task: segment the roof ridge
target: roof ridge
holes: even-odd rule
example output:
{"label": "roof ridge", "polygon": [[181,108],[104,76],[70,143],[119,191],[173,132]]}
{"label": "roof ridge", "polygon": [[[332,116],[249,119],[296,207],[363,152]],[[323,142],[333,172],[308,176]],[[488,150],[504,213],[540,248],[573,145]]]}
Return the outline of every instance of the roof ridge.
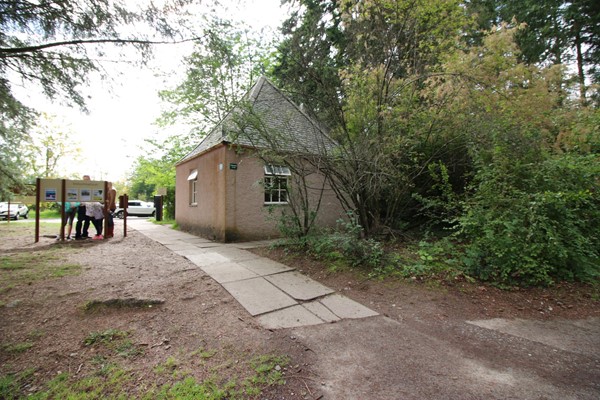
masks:
{"label": "roof ridge", "polygon": [[253,103],[255,102],[259,95],[265,82],[266,82],[272,85],[264,75],[261,75],[258,79],[257,81],[247,93],[247,96],[244,96],[242,99],[245,97],[249,97],[249,100]]}
{"label": "roof ridge", "polygon": [[[213,138],[218,128],[223,126],[223,125],[228,118],[235,110],[239,108],[241,101],[234,104],[232,108],[226,112],[224,117],[210,130],[208,134],[204,136],[198,145],[196,146],[177,162],[176,165],[181,163],[195,155],[202,152],[196,152],[196,150],[200,148],[204,142],[209,140],[209,138]],[[262,74],[255,84],[242,96],[242,100],[247,97],[252,97],[255,90],[260,82],[262,88],[262,84],[266,78]],[[225,138],[224,130],[222,128],[220,134],[221,139]]]}

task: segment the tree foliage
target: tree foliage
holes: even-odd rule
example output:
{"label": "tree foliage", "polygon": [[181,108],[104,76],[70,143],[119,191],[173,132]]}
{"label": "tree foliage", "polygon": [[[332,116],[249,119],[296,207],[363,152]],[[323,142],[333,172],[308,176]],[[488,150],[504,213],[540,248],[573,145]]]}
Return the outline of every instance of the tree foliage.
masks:
{"label": "tree foliage", "polygon": [[193,51],[184,61],[186,68],[184,80],[173,89],[165,89],[159,93],[161,98],[169,107],[158,120],[159,125],[164,126],[181,123],[191,126],[194,133],[202,135],[220,121],[233,107],[235,103],[267,69],[270,63],[269,43],[265,43],[263,39],[248,28],[223,19],[211,19],[207,22],[206,34],[195,42]]}
{"label": "tree foliage", "polygon": [[[394,0],[384,1],[300,2],[302,7],[285,25],[288,35],[280,48],[281,52],[274,73],[297,101],[305,102],[315,115],[324,119],[339,146],[334,157],[328,157],[327,173],[333,178],[331,182],[344,207],[355,212],[367,236],[387,227],[393,229],[402,226],[402,215],[412,212],[411,195],[416,181],[422,178],[427,170],[427,164],[446,153],[443,146],[455,146],[456,138],[439,136],[434,129],[440,104],[426,104],[420,100],[419,89],[428,75],[435,74],[444,55],[458,45],[460,31],[468,24],[459,2],[449,1],[415,2]],[[426,114],[434,118],[426,122]],[[317,27],[314,35],[310,27]]]}
{"label": "tree foliage", "polygon": [[552,283],[556,279],[588,279],[599,274],[598,262],[600,246],[597,221],[600,212],[598,156],[589,152],[598,146],[599,135],[590,135],[590,124],[586,130],[574,129],[574,115],[586,116],[588,123],[598,116],[598,110],[582,109],[563,98],[565,86],[564,70],[559,66],[542,67],[523,63],[516,40],[518,29],[504,26],[484,37],[482,45],[448,59],[444,67],[451,74],[432,79],[428,84],[438,92],[452,91],[457,94],[448,105],[453,120],[444,125],[445,129],[460,130],[468,135],[467,149],[472,161],[472,175],[462,197],[448,198],[447,208],[460,212],[444,216],[454,230],[456,238],[464,242],[465,255],[460,258],[468,273],[484,279],[506,284],[536,285]]}
{"label": "tree foliage", "polygon": [[[77,1],[73,0],[38,1],[17,0],[0,2],[0,148],[3,152],[0,158],[0,187],[2,192],[17,191],[22,186],[24,178],[14,166],[19,163],[19,155],[14,153],[14,142],[27,142],[34,111],[17,96],[14,90],[16,86],[25,86],[29,92],[40,91],[49,98],[85,109],[86,97],[82,91],[92,73],[105,73],[101,61],[108,53],[119,56],[115,48],[133,47],[138,50],[141,62],[151,56],[151,45],[157,41],[171,41],[178,32],[173,28],[176,12],[189,1],[183,0],[163,2],[164,6],[158,7],[150,1],[143,7],[133,7],[124,1],[100,0]],[[131,63],[131,53],[121,59]]]}
{"label": "tree foliage", "polygon": [[57,120],[55,116],[42,113],[35,123],[30,132],[30,136],[27,141],[22,141],[19,150],[21,154],[21,166],[22,174],[26,176],[28,182],[34,182],[36,177],[43,178],[60,178],[60,164],[67,159],[71,161],[78,159],[80,151],[78,142],[73,140],[73,133],[67,125],[62,121]]}
{"label": "tree foliage", "polygon": [[243,25],[222,19],[208,19],[206,23],[205,35],[195,42],[193,51],[184,61],[186,68],[183,81],[174,88],[162,90],[159,95],[169,108],[157,119],[157,124],[162,127],[178,124],[190,126],[190,131],[172,135],[163,142],[148,141],[152,148],[146,155],[138,159],[130,180],[133,194],[148,197],[159,187],[166,187],[170,193],[167,206],[167,214],[174,218],[175,164],[197,145],[207,132],[224,117],[261,74],[269,68],[271,53],[270,43],[264,41],[259,35]]}
{"label": "tree foliage", "polygon": [[129,178],[130,193],[129,194],[130,199],[139,198],[148,201],[156,194],[157,189],[162,187],[167,189],[167,198],[163,201],[166,208],[166,218],[174,218],[175,212],[175,164],[189,152],[194,142],[190,140],[189,135],[173,135],[164,140],[154,139],[147,139],[148,148],[145,154],[137,158],[132,175]]}
{"label": "tree foliage", "polygon": [[503,23],[510,24],[525,24],[516,37],[516,41],[521,51],[521,60],[528,64],[571,64],[576,65],[580,99],[585,102],[588,96],[588,86],[591,81],[599,83],[598,69],[600,64],[600,7],[597,1],[591,0],[546,0],[542,1],[530,0],[469,0],[466,8],[475,16],[479,29],[488,30]]}
{"label": "tree foliage", "polygon": [[[561,63],[572,59],[588,73],[596,67],[593,6],[587,2],[547,2],[526,4],[497,1],[444,2],[366,1],[314,2],[300,1],[298,10],[284,27],[285,37],[274,73],[287,90],[315,114],[325,119],[339,145],[332,154],[323,154],[320,168],[328,175],[343,205],[356,216],[363,233],[369,237],[388,230],[396,231],[417,225],[449,229],[460,246],[455,248],[455,262],[470,274],[504,284],[548,284],[557,279],[586,279],[599,275],[598,224],[582,222],[598,219],[598,150],[600,143],[599,109],[586,105],[585,80],[578,69],[574,78]],[[576,5],[586,8],[581,15],[572,15]]]}

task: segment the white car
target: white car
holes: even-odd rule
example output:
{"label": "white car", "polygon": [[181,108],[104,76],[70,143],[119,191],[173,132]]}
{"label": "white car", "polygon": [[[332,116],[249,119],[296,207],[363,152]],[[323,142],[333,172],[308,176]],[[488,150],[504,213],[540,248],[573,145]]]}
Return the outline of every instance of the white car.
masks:
{"label": "white car", "polygon": [[[155,208],[153,203],[136,200],[129,200],[127,208],[127,215],[129,216],[150,217],[155,215]],[[117,208],[114,212],[114,216],[117,218],[124,218],[124,208]]]}
{"label": "white car", "polygon": [[[10,218],[16,220],[20,218],[27,219],[29,210],[27,206],[22,203],[10,203]],[[9,212],[8,206],[8,202],[0,202],[0,219],[7,219]]]}

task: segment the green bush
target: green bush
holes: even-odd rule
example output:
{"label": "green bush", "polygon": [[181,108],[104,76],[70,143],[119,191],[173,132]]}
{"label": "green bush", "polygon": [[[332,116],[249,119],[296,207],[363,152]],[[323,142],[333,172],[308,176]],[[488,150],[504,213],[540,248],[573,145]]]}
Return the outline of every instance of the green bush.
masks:
{"label": "green bush", "polygon": [[362,228],[357,222],[352,213],[349,213],[349,220],[339,220],[337,228],[331,232],[326,232],[322,231],[303,236],[297,236],[295,231],[288,231],[293,234],[287,238],[285,242],[285,247],[300,249],[319,259],[331,261],[340,261],[354,267],[359,267],[374,268],[379,267],[384,257],[384,249],[381,243],[373,239],[366,239],[362,238]]}
{"label": "green bush", "polygon": [[599,184],[600,164],[595,156],[559,155],[541,162],[518,166],[509,173],[492,165],[481,168],[473,194],[464,204],[464,212],[457,220],[459,228],[458,236],[466,240],[465,254],[463,260],[467,272],[482,279],[508,285],[548,285],[557,280],[589,280],[600,275],[600,189]]}

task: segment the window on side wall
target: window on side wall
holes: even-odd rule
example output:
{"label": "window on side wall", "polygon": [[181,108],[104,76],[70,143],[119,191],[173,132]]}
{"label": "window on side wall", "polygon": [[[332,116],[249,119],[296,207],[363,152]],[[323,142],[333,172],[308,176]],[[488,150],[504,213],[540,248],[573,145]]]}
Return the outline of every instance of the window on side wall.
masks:
{"label": "window on side wall", "polygon": [[281,166],[265,165],[264,170],[265,174],[264,179],[264,194],[265,204],[288,204],[288,188],[289,178],[291,175],[289,168]]}
{"label": "window on side wall", "polygon": [[189,187],[189,201],[190,205],[197,205],[197,182],[198,170],[196,169],[192,169],[188,177]]}

